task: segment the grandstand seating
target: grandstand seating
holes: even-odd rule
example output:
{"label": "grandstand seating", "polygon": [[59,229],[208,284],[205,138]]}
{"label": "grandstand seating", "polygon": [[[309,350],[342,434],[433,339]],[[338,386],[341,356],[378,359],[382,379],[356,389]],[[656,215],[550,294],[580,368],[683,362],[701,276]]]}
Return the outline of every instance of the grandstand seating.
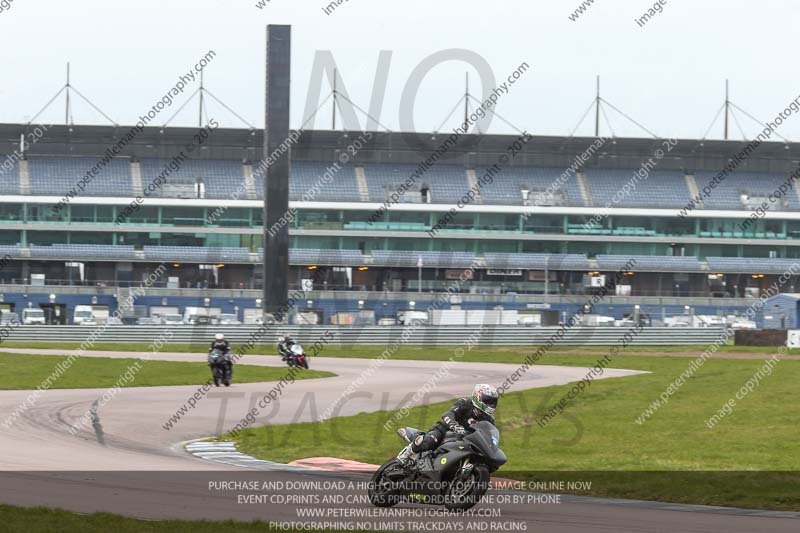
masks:
{"label": "grandstand seating", "polygon": [[[778,173],[758,173],[743,171],[737,171],[730,174],[720,183],[716,186],[708,197],[703,199],[703,204],[706,209],[728,209],[741,210],[746,208],[742,201],[741,196],[745,194],[753,196],[766,198],[776,190],[781,184],[785,182],[788,176]],[[789,204],[785,207],[780,203],[775,203],[771,205],[770,209],[775,211],[793,209],[800,209],[800,202],[795,192],[791,191],[785,197]],[[718,173],[712,172],[697,172],[696,176],[697,184],[700,189],[707,185]]]}
{"label": "grandstand seating", "polygon": [[[565,199],[564,205],[571,206],[585,206],[576,177],[573,173],[562,185],[558,186],[557,181],[564,172],[564,168],[546,167],[504,167],[500,173],[495,176],[493,182],[484,186],[481,190],[481,196],[484,204],[507,205],[523,205],[522,189],[526,188],[531,191],[545,191],[549,188],[557,189],[558,192],[564,193]],[[479,179],[484,173],[484,169],[476,169]]]}
{"label": "grandstand seating", "polygon": [[[652,170],[647,179],[639,179],[634,190],[614,204],[613,199],[622,186],[633,176],[636,169],[588,168],[586,173],[592,205],[598,207],[611,203],[614,207],[683,208],[691,197],[683,171]],[[354,165],[346,165],[333,174],[332,181],[314,189],[331,164],[325,162],[295,161],[291,164],[290,199],[296,201],[303,199],[336,202],[361,200]],[[554,167],[507,167],[481,188],[481,199],[484,204],[499,205],[523,205],[522,188],[531,191],[531,198],[551,187],[565,170]],[[34,156],[29,159],[31,195],[66,194],[97,163],[97,159],[88,157]],[[243,164],[235,160],[187,160],[167,178],[174,183],[194,183],[201,177],[205,185],[205,198],[228,199],[244,182]],[[728,176],[704,201],[705,209],[751,209],[741,201],[743,193],[752,197],[752,202],[765,198],[787,179],[782,173],[756,173],[740,171]],[[415,182],[416,191],[427,186],[431,203],[454,204],[469,190],[466,168],[458,165],[436,164]],[[116,158],[106,165],[80,195],[91,196],[129,197],[135,195],[129,159]],[[418,168],[411,164],[379,163],[364,166],[370,202],[382,202]],[[556,203],[562,200],[565,206],[586,206],[577,178],[572,174],[556,191]],[[170,160],[145,159],[141,161],[142,186],[146,187],[163,170]],[[0,176],[0,194],[20,194],[19,164]],[[786,204],[773,204],[772,210],[800,210],[800,200],[795,192],[786,195]],[[695,176],[698,187],[702,188],[716,173],[699,170]],[[263,198],[263,178],[257,175],[254,181],[258,197]],[[419,201],[419,193],[406,195],[405,201]],[[485,169],[476,167],[476,174],[480,179]],[[6,157],[0,155],[0,164]]]}
{"label": "grandstand seating", "polygon": [[81,179],[98,164],[98,159],[89,157],[41,157],[28,158],[30,177],[31,195],[65,195],[70,190],[75,189],[78,195],[96,196],[127,197],[132,196],[132,178],[129,159],[115,159],[106,164],[85,188],[82,192],[75,186]]}
{"label": "grandstand seating", "polygon": [[7,171],[0,168],[0,194],[13,195],[17,195],[20,193],[19,174],[19,164],[13,156],[9,161],[7,155],[0,154],[0,167],[8,160],[10,167]]}
{"label": "grandstand seating", "polygon": [[[462,166],[441,164],[437,163],[416,180],[414,186],[417,190],[427,187],[430,192],[430,203],[456,203],[470,188],[467,180],[466,169]],[[370,201],[382,202],[414,173],[417,169],[417,165],[407,164],[370,164],[365,166],[365,173],[368,185]]]}
{"label": "grandstand seating", "polygon": [[[693,256],[646,256],[638,255],[626,256],[598,255],[596,258],[599,268],[603,270],[618,270],[622,268],[628,268],[632,271],[679,271],[695,272],[701,270],[701,265],[697,258]],[[635,262],[632,266],[628,263],[635,259]]]}
{"label": "grandstand seating", "polygon": [[[636,178],[635,186],[631,185],[631,191],[627,194],[620,193],[621,188],[633,178],[639,169],[618,169],[592,168],[587,171],[587,176],[591,189],[594,205],[600,207],[607,205],[614,207],[683,208],[691,197],[683,172],[675,171],[651,170],[647,178],[641,177]],[[614,203],[615,197],[618,203]]]}
{"label": "grandstand seating", "polygon": [[[329,182],[322,182],[321,180],[327,171],[329,164],[318,162],[299,161],[292,163],[290,181],[290,199],[297,201],[303,200],[308,201],[358,201],[359,193],[356,180],[355,169],[352,165],[343,165],[339,171],[333,171]],[[256,179],[256,185],[259,196],[263,198],[263,179]]]}
{"label": "grandstand seating", "polygon": [[87,259],[112,261],[122,259],[131,259],[135,258],[134,246],[95,245],[93,244],[54,244],[50,246],[30,246],[30,258],[37,258]]}
{"label": "grandstand seating", "polygon": [[230,248],[226,247],[214,248],[183,246],[144,246],[143,250],[145,259],[151,261],[194,261],[205,262],[234,261],[249,262],[249,251],[245,248]]}
{"label": "grandstand seating", "polygon": [[[359,250],[341,249],[290,249],[289,254],[289,264],[300,265],[346,266],[360,266],[365,262],[362,254]],[[258,252],[260,260],[263,260],[263,256],[264,252],[263,248],[259,248]]]}
{"label": "grandstand seating", "polygon": [[486,268],[505,269],[503,268],[518,269],[533,269],[542,270],[546,269],[559,270],[587,270],[591,266],[589,260],[585,255],[577,254],[555,254],[533,253],[484,253]]}
{"label": "grandstand seating", "polygon": [[425,268],[465,268],[475,263],[476,259],[474,253],[464,252],[446,252],[412,251],[393,250],[389,251],[379,250],[375,250],[371,253],[373,260],[373,265],[378,266],[406,268],[417,268],[419,257],[421,257]]}
{"label": "grandstand seating", "polygon": [[762,258],[744,258],[722,257],[707,257],[706,260],[709,267],[712,271],[722,273],[743,273],[748,274],[752,273],[777,274],[788,271],[792,267],[797,268],[800,264],[800,259]]}
{"label": "grandstand seating", "polygon": [[[636,272],[717,272],[727,274],[750,273],[779,274],[800,266],[800,259],[712,257],[705,258],[707,265],[694,257],[687,256],[597,255],[595,264],[586,255],[576,254],[514,253],[486,253],[479,255],[469,252],[378,250],[363,255],[359,250],[343,249],[290,249],[289,258],[290,265],[353,266],[367,265],[378,267],[417,268],[418,257],[422,257],[424,268],[466,268],[472,266],[491,269],[558,270],[586,271],[597,267],[604,272],[627,268]],[[246,248],[219,247],[213,248],[178,246],[145,246],[142,251],[137,251],[134,246],[86,244],[54,244],[50,246],[36,246],[0,245],[0,255],[15,258],[112,261],[123,260],[198,262],[254,263],[256,257]],[[263,249],[259,248],[257,253],[258,261],[263,261]],[[625,267],[632,258],[636,261],[633,266]]]}
{"label": "grandstand seating", "polygon": [[23,254],[21,252],[22,248],[17,245],[0,245],[0,256],[4,257],[7,256],[14,258],[15,257],[19,257]]}
{"label": "grandstand seating", "polygon": [[[182,162],[178,170],[168,174],[167,182],[174,181],[188,183],[195,183],[201,178],[205,186],[205,197],[210,198],[227,198],[243,185],[244,179],[243,165],[240,161],[224,160],[189,160]],[[142,186],[146,187],[162,173],[171,160],[143,159],[141,162]]]}

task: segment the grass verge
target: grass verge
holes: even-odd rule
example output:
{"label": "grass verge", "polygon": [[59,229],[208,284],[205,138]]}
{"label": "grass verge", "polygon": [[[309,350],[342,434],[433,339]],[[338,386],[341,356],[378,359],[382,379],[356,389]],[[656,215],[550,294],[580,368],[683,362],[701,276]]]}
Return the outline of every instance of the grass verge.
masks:
{"label": "grass verge", "polygon": [[[379,356],[386,347],[365,345],[325,345],[315,354],[312,350],[314,338],[298,339],[307,349],[311,357],[337,357],[370,359]],[[466,353],[461,360],[475,362],[498,362],[509,361],[497,357],[517,354],[521,358],[535,350],[539,346],[492,346]],[[431,347],[401,345],[392,357],[396,359],[419,360],[447,360],[460,345]],[[709,346],[705,345],[674,345],[672,346],[632,346],[627,349],[624,356],[673,354],[681,353],[700,355]],[[77,347],[74,343],[60,342],[2,342],[0,348],[56,349],[71,351]],[[146,353],[152,350],[147,343],[97,343],[88,349],[94,351],[125,351]],[[550,347],[549,353],[570,355],[581,354],[603,354],[608,352],[608,346],[587,346],[566,345]],[[777,347],[736,346],[729,344],[719,352],[736,354],[740,353],[768,355],[777,352]],[[181,353],[205,353],[209,347],[206,342],[190,344],[165,344],[161,351]],[[247,353],[257,355],[277,355],[276,346],[271,344],[259,344]],[[800,349],[791,349],[786,352],[791,355],[800,355]]]}
{"label": "grass verge", "polygon": [[[77,514],[61,510],[41,508],[22,508],[5,505],[0,505],[0,522],[5,533],[107,533],[111,531],[115,533],[277,533],[283,530],[261,521],[247,522],[221,521],[182,521],[168,520],[162,521],[140,520],[104,513],[85,515]],[[340,530],[323,529],[321,533],[340,533]]]}
{"label": "grass verge", "polygon": [[[585,391],[569,401],[564,411],[541,428],[536,422],[572,388],[568,385],[511,392],[503,397],[496,416],[502,436],[501,445],[510,460],[497,475],[524,480],[565,478],[592,481],[592,488],[579,494],[699,504],[800,511],[800,441],[797,437],[796,418],[786,406],[794,396],[800,376],[800,360],[782,360],[754,391],[736,402],[735,410],[711,429],[704,425],[765,363],[759,360],[709,360],[649,419],[638,425],[637,418],[687,367],[688,359],[625,355],[613,358],[609,366],[649,371],[643,375],[593,381]],[[307,457],[330,456],[380,464],[400,449],[402,443],[392,429],[383,428],[399,406],[382,405],[379,397],[375,404],[385,410],[333,419],[324,422],[269,426],[246,430],[235,437],[227,435],[221,438],[237,441],[241,452],[282,463]],[[427,428],[449,407],[450,402],[411,409],[400,424]],[[563,355],[547,354],[541,363],[593,366],[599,355]],[[492,355],[492,362],[519,362],[519,355]],[[428,347],[428,358],[449,357],[449,351]],[[465,394],[472,384],[464,384]]]}
{"label": "grass verge", "polygon": [[[50,388],[57,389],[96,388],[106,388],[115,386],[124,374],[132,374],[135,378],[129,383],[119,383],[120,387],[134,387],[195,385],[203,383],[211,377],[208,365],[201,362],[175,362],[132,359],[94,358],[85,357],[75,359],[73,363]],[[0,390],[31,390],[41,385],[53,373],[58,365],[66,360],[67,356],[29,355],[0,353]],[[278,381],[286,375],[286,367],[264,367],[248,365],[236,365],[234,372],[234,383],[246,383]],[[310,370],[304,370],[295,376],[295,379],[305,379],[331,377],[333,373]]]}

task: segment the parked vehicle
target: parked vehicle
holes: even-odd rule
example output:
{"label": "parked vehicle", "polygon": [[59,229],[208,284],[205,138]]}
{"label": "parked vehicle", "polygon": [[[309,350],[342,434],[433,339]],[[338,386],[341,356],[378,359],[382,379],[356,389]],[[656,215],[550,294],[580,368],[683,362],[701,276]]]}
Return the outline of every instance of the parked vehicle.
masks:
{"label": "parked vehicle", "polygon": [[94,325],[94,315],[92,310],[92,306],[88,305],[78,305],[74,307],[73,320],[74,325],[82,325],[86,322],[92,322]]}
{"label": "parked vehicle", "polygon": [[19,320],[19,316],[15,312],[7,311],[0,311],[0,325],[4,325],[11,324],[19,325],[20,324]]}
{"label": "parked vehicle", "polygon": [[218,324],[231,325],[241,325],[242,323],[238,318],[236,314],[220,314],[218,318]]}
{"label": "parked vehicle", "polygon": [[184,309],[184,322],[187,324],[195,324],[200,318],[204,317],[207,319],[207,323],[214,323],[214,320],[217,320],[221,312],[221,308],[215,307],[207,307],[189,306]]}
{"label": "parked vehicle", "polygon": [[166,314],[161,317],[161,323],[168,325],[180,325],[185,324],[182,315],[178,314]]}
{"label": "parked vehicle", "polygon": [[46,319],[44,310],[37,308],[27,308],[22,310],[22,323],[26,325],[32,325],[36,324],[41,325],[46,325]]}

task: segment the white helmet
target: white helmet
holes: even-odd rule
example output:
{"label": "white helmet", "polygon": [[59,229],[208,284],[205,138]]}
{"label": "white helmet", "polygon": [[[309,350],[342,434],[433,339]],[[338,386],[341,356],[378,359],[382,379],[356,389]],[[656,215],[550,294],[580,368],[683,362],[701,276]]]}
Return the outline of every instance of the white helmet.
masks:
{"label": "white helmet", "polygon": [[225,339],[224,334],[219,333],[215,335],[215,340],[218,341],[222,341]]}

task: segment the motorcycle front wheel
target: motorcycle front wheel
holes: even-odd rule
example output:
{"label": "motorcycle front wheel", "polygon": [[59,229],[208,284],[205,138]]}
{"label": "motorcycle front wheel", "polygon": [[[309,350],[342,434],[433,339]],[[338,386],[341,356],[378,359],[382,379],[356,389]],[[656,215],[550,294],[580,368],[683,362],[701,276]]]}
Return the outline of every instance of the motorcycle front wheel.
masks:
{"label": "motorcycle front wheel", "polygon": [[[393,489],[393,485],[404,477],[402,473],[402,468],[396,458],[387,462],[378,469],[373,475],[368,486],[368,498],[371,504],[378,507],[392,507],[398,503],[400,495]],[[394,474],[394,479],[390,478]]]}
{"label": "motorcycle front wheel", "polygon": [[221,377],[219,369],[215,366],[211,366],[211,371],[215,386],[219,387],[221,383]]}
{"label": "motorcycle front wheel", "polygon": [[490,474],[487,468],[483,466],[475,466],[466,481],[457,479],[452,481],[445,494],[445,509],[452,511],[461,510],[461,511],[470,509],[478,503],[487,491],[489,487]]}

